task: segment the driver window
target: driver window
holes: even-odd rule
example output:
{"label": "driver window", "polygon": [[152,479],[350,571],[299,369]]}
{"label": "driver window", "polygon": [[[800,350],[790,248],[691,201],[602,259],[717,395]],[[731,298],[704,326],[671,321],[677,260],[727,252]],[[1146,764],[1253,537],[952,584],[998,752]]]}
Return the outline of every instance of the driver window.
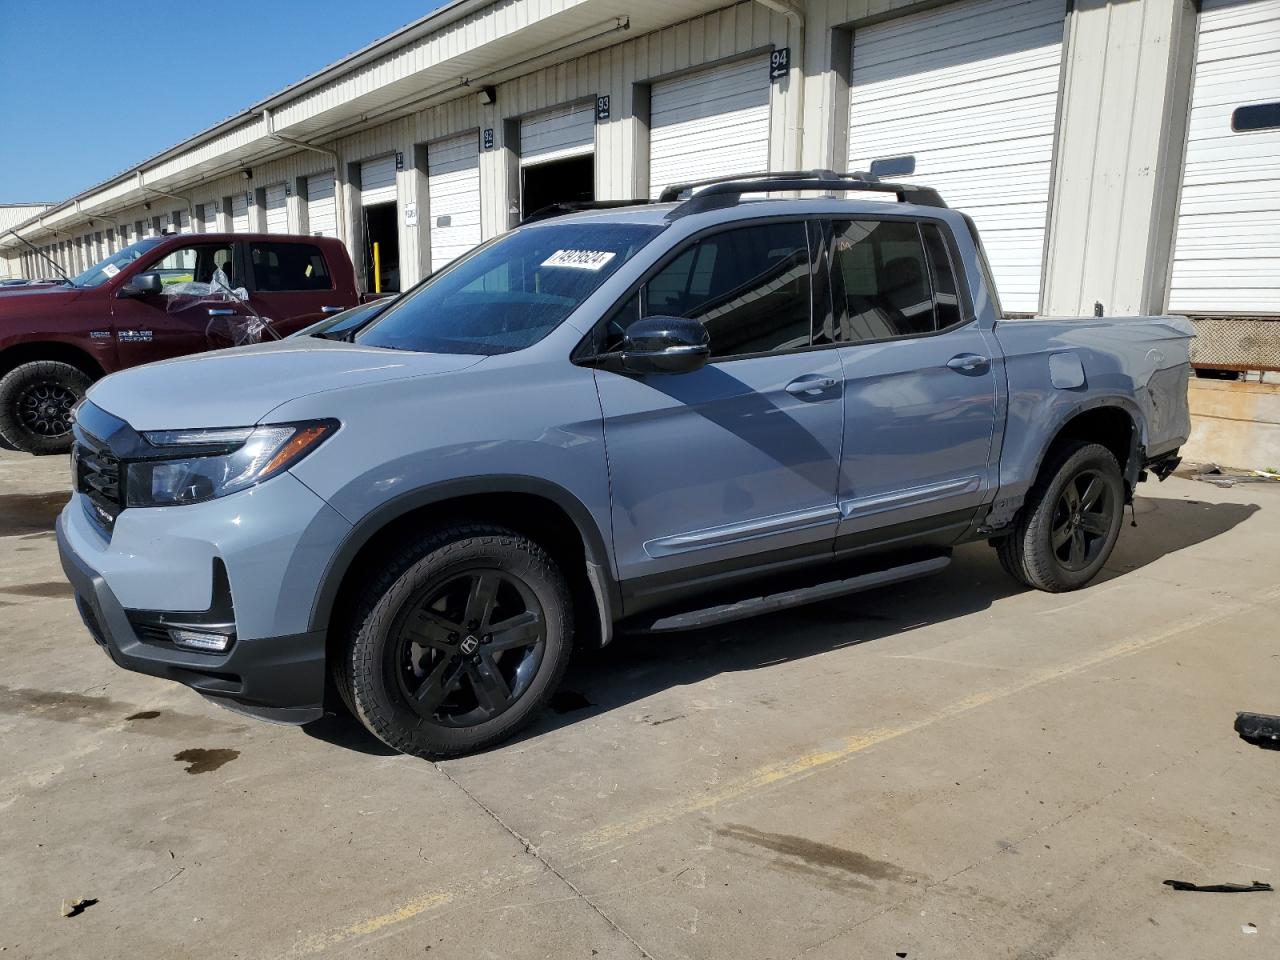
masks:
{"label": "driver window", "polygon": [[640,299],[631,299],[611,321],[610,339],[617,340],[630,323],[642,316],[677,316],[700,320],[710,333],[712,360],[796,349],[810,346],[811,276],[807,232],[804,222],[778,222],[728,230],[705,238],[678,255],[643,285]]}
{"label": "driver window", "polygon": [[222,269],[234,289],[236,285],[232,276],[232,244],[200,244],[175,249],[168,252],[163,258],[149,266],[146,271],[158,274],[165,289],[184,283],[210,283],[216,269]]}

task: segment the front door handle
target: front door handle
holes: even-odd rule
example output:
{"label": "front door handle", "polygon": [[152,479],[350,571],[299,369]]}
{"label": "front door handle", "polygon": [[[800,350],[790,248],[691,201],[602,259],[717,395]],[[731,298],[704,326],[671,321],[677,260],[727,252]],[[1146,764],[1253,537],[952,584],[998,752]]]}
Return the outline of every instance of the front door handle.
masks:
{"label": "front door handle", "polygon": [[213,316],[232,316],[236,315],[236,311],[231,308],[208,308],[208,315]]}
{"label": "front door handle", "polygon": [[340,306],[323,306],[320,308],[322,313],[329,314],[334,314],[342,312],[348,308]]}
{"label": "front door handle", "polygon": [[947,361],[946,366],[951,369],[964,374],[973,374],[985,372],[990,364],[990,358],[974,354],[960,354]]}
{"label": "front door handle", "polygon": [[786,393],[805,399],[817,398],[838,384],[835,378],[817,374],[810,374],[797,378],[785,386]]}

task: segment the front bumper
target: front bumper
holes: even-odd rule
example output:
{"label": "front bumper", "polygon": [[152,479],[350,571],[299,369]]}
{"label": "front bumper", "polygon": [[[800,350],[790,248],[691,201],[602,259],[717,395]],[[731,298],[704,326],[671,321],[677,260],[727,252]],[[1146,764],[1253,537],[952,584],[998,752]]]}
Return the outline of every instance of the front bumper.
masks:
{"label": "front bumper", "polygon": [[126,613],[103,576],[72,550],[64,527],[65,517],[59,516],[56,529],[58,546],[63,569],[74,589],[79,612],[94,640],[123,668],[181,683],[234,709],[279,722],[302,723],[322,717],[325,682],[325,637],[323,631],[263,639],[238,639],[225,655],[207,655],[144,642],[136,633]]}

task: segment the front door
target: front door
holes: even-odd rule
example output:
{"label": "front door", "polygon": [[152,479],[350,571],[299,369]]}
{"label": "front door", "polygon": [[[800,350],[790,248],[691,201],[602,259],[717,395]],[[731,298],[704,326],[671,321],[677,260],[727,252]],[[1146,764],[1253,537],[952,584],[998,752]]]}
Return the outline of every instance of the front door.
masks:
{"label": "front door", "polygon": [[226,242],[204,242],[173,248],[148,262],[146,256],[132,275],[157,272],[163,285],[163,292],[140,297],[116,296],[112,303],[113,330],[122,366],[130,366],[228,345],[220,333],[232,322],[242,319],[246,312],[243,305],[222,294],[210,295],[208,285],[220,269],[234,284],[233,244]]}
{"label": "front door", "polygon": [[845,378],[845,437],[839,495],[842,518],[836,548],[846,549],[920,537],[949,544],[963,531],[996,482],[991,458],[997,399],[990,340],[973,319],[970,307],[956,285],[953,251],[940,222],[885,218],[838,222],[833,225],[832,270],[833,323],[818,336],[839,343]]}
{"label": "front door", "polygon": [[349,294],[339,297],[322,249],[314,244],[292,241],[247,241],[246,246],[246,284],[249,290],[249,303],[260,317],[271,321],[271,328],[283,337],[353,305]]}
{"label": "front door", "polygon": [[655,271],[609,326],[605,349],[613,349],[626,326],[641,316],[679,316],[700,319],[710,331],[712,358],[705,368],[688,374],[636,376],[597,371],[611,481],[613,532],[616,557],[629,609],[640,609],[645,599],[679,583],[691,585],[749,566],[830,554],[837,516],[836,486],[843,425],[840,360],[836,350],[811,350],[813,274],[806,223],[793,221],[732,228],[691,243]]}

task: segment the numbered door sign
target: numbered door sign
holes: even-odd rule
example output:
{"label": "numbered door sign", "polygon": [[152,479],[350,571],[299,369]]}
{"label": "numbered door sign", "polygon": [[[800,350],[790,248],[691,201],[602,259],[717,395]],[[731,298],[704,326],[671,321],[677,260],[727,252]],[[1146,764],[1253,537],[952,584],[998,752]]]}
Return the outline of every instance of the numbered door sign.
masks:
{"label": "numbered door sign", "polygon": [[597,96],[596,109],[596,118],[597,122],[602,122],[610,120],[610,95]]}
{"label": "numbered door sign", "polygon": [[790,66],[790,47],[785,47],[772,51],[770,58],[770,67],[769,76],[771,82],[784,78],[789,74]]}
{"label": "numbered door sign", "polygon": [[491,150],[494,146],[494,132],[493,128],[486,128],[483,132],[483,150]]}

